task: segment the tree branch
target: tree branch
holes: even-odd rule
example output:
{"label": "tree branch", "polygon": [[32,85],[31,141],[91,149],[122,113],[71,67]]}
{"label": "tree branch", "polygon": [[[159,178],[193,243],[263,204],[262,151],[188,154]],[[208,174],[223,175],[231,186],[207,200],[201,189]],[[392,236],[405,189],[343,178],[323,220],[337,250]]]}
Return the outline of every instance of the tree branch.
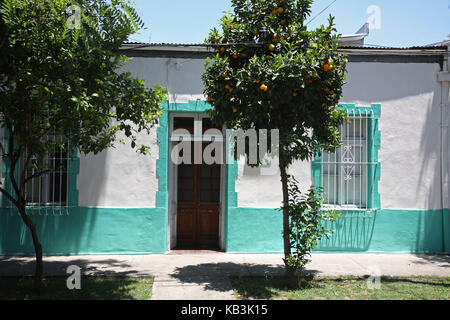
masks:
{"label": "tree branch", "polygon": [[19,205],[16,199],[13,198],[12,195],[9,194],[4,188],[0,187],[0,192],[4,194],[17,208]]}

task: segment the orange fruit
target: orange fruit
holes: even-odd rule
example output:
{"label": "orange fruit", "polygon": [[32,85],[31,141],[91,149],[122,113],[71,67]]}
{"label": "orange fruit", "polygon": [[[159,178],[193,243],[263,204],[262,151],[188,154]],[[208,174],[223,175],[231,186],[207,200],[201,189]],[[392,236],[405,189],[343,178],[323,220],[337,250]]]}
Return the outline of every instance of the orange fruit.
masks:
{"label": "orange fruit", "polygon": [[265,92],[269,91],[268,90],[268,87],[264,84],[263,83],[260,87],[260,91],[261,90]]}
{"label": "orange fruit", "polygon": [[280,14],[284,12],[284,9],[281,7],[280,6],[277,10],[278,13]]}
{"label": "orange fruit", "polygon": [[220,50],[222,53],[226,50],[225,49],[224,47],[221,47]]}
{"label": "orange fruit", "polygon": [[272,109],[274,107],[271,105],[269,105],[269,108]]}
{"label": "orange fruit", "polygon": [[233,112],[236,113],[237,111],[237,110],[234,106],[233,108]]}
{"label": "orange fruit", "polygon": [[238,56],[235,52],[235,54],[233,54],[233,58],[236,59],[238,58]]}
{"label": "orange fruit", "polygon": [[306,81],[310,84],[312,84],[313,81],[311,80]]}
{"label": "orange fruit", "polygon": [[257,36],[258,34],[257,30],[256,32],[255,30],[253,33],[254,36]]}
{"label": "orange fruit", "polygon": [[275,49],[275,46],[272,44],[269,45],[269,50],[272,51],[276,50]]}
{"label": "orange fruit", "polygon": [[294,98],[295,97],[298,95],[295,91],[293,94]]}

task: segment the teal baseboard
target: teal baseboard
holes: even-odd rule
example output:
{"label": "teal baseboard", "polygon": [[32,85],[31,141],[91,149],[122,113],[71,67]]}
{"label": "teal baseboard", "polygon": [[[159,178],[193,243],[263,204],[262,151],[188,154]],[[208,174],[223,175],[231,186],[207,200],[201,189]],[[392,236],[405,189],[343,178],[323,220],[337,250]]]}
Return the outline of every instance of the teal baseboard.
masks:
{"label": "teal baseboard", "polygon": [[[166,229],[167,213],[165,209],[151,208],[126,209],[118,208],[92,208],[80,207],[70,209],[70,215],[46,215],[36,216],[32,218],[36,226],[43,249],[44,255],[70,255],[93,254],[117,254],[122,253],[135,254],[166,253]],[[35,254],[30,233],[25,226],[20,217],[16,214],[11,215],[8,209],[4,209],[0,216],[0,255],[26,255]]]}
{"label": "teal baseboard", "polygon": [[[36,225],[45,255],[136,254],[162,254],[167,252],[167,210],[163,208],[138,208],[134,209],[110,208],[92,208],[80,207],[71,209],[69,215],[41,215],[32,218]],[[450,253],[450,210],[381,209],[372,215],[364,216],[356,214],[340,217],[338,221],[328,226],[335,231],[330,238],[322,240],[315,252],[382,253]],[[282,228],[282,213],[276,209],[236,208],[232,207],[227,210],[225,246],[227,253],[283,253]],[[11,215],[9,210],[2,209],[0,216],[0,255],[34,255],[34,249],[29,232],[18,215]]]}
{"label": "teal baseboard", "polygon": [[[335,232],[329,239],[322,240],[315,252],[379,253],[450,253],[450,210],[422,210],[400,209],[381,209],[370,215],[349,214],[340,218],[335,222],[327,226]],[[226,248],[228,252],[243,253],[250,253],[283,252],[282,231],[282,222],[281,211],[274,209],[233,208],[229,211],[227,240]]]}

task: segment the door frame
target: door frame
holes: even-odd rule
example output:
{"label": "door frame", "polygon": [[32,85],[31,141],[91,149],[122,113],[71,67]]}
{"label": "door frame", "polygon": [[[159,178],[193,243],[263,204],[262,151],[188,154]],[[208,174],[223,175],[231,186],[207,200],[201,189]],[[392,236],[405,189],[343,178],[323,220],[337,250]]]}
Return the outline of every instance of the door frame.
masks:
{"label": "door frame", "polygon": [[[171,250],[177,246],[177,210],[178,206],[177,199],[178,172],[177,167],[171,160],[171,153],[174,146],[177,142],[172,140],[173,124],[175,117],[190,117],[194,118],[194,139],[198,138],[195,134],[200,129],[197,122],[195,122],[208,117],[205,112],[183,112],[169,111],[169,122],[168,139],[169,143],[168,164],[169,171],[168,188],[169,193],[168,198],[168,221],[167,244],[168,250]],[[220,166],[221,168],[220,180],[221,179],[220,187],[219,220],[219,226],[218,244],[221,251],[225,251],[225,226],[226,204],[226,171],[225,158],[223,162]],[[223,155],[226,155],[224,145]]]}

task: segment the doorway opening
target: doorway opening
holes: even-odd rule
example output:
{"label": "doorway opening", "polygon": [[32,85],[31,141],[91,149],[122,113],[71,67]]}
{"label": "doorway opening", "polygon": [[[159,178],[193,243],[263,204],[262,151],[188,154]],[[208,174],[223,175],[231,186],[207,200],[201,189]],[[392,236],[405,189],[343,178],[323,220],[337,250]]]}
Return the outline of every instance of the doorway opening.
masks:
{"label": "doorway opening", "polygon": [[[205,151],[215,157],[217,152],[220,159],[223,150],[217,146],[222,146],[223,137],[221,131],[213,128],[210,120],[206,114],[193,114],[172,113],[171,118],[170,137],[171,141],[170,166],[169,227],[168,248],[178,250],[223,250],[223,219],[224,215],[222,206],[224,195],[224,167],[220,161],[212,161],[204,158]],[[182,159],[174,162],[174,155]],[[210,148],[216,144],[217,148]],[[185,155],[187,149],[190,153]],[[185,148],[180,148],[182,144]]]}

